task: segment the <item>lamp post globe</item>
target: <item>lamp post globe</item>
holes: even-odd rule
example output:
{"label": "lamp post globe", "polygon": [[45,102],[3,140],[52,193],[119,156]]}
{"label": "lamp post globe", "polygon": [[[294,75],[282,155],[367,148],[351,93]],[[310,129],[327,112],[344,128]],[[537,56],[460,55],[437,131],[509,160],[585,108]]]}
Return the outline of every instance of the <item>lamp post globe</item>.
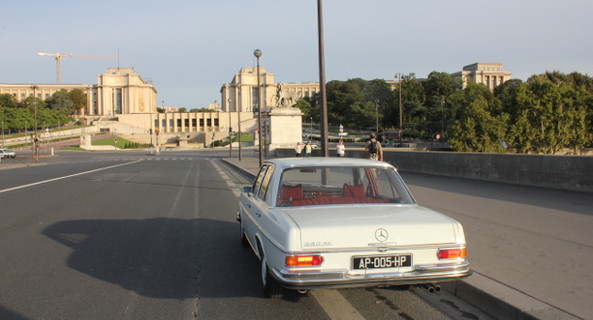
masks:
{"label": "lamp post globe", "polygon": [[254,55],[257,60],[257,87],[258,97],[257,101],[258,121],[258,130],[259,152],[259,165],[261,168],[263,161],[262,138],[261,112],[262,110],[261,96],[260,75],[259,59],[262,55],[262,51],[258,49],[254,50]]}

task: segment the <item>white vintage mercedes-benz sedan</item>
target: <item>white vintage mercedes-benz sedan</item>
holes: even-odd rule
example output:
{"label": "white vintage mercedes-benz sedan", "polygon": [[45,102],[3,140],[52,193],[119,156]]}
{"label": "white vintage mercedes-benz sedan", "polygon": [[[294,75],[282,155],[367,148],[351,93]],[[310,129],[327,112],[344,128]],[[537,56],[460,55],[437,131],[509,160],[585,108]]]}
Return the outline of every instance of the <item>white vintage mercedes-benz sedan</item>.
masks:
{"label": "white vintage mercedes-benz sedan", "polygon": [[244,187],[240,199],[237,219],[240,223],[241,244],[251,247],[261,261],[261,275],[265,296],[276,297],[283,295],[285,289],[306,290],[322,288],[419,285],[432,286],[470,276],[470,271],[463,228],[456,220],[418,205],[394,167],[387,163],[372,160],[348,158],[288,158],[265,161],[252,186]]}

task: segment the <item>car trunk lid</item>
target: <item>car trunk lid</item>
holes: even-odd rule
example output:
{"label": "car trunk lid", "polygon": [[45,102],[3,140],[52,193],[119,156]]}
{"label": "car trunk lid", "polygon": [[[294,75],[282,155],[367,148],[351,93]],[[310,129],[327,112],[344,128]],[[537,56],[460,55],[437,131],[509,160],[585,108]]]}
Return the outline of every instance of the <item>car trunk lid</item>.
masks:
{"label": "car trunk lid", "polygon": [[446,216],[425,208],[415,205],[350,205],[326,207],[321,206],[296,208],[285,211],[300,228],[302,249],[325,248],[354,248],[374,246],[407,246],[456,243],[463,235],[458,222]]}

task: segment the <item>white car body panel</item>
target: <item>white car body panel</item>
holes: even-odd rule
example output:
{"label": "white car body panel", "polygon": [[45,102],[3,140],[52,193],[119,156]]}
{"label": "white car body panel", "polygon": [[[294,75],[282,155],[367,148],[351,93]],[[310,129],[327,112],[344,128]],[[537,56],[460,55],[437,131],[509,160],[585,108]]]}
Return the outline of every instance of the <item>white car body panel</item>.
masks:
{"label": "white car body panel", "polygon": [[[241,194],[238,217],[241,224],[241,231],[260,260],[265,255],[265,263],[276,281],[288,289],[311,289],[329,287],[349,287],[387,285],[431,284],[456,280],[470,275],[469,262],[465,254],[466,244],[462,226],[456,220],[416,204],[413,198],[391,165],[371,160],[324,158],[302,159],[297,158],[266,161],[260,175],[250,190]],[[315,255],[323,257],[321,265],[301,266],[287,266],[285,262],[286,256]],[[341,191],[341,180],[328,182],[340,178],[346,179],[348,184],[357,179],[364,186],[363,180],[367,182],[366,195],[347,195],[346,185]],[[437,253],[440,249],[462,250],[465,255],[453,258],[438,258]],[[325,185],[314,181],[316,171],[328,171]],[[297,193],[287,199],[280,199],[285,196],[281,189],[290,187]],[[302,181],[287,181],[290,174],[300,179],[302,174]],[[386,192],[397,190],[397,195],[390,199]],[[388,188],[385,181],[401,185]],[[327,201],[346,201],[353,202],[332,204]],[[316,199],[325,199],[325,204],[316,203]],[[358,203],[363,200],[380,202]],[[354,176],[350,179],[348,172],[353,172]],[[357,176],[366,176],[367,181]],[[369,168],[359,171],[359,167]]]}
{"label": "white car body panel", "polygon": [[[370,207],[356,206],[342,206],[337,208],[323,207],[307,207],[284,210],[294,220],[300,229],[301,237],[301,245],[303,249],[310,248],[306,243],[322,243],[316,248],[335,248],[344,247],[348,248],[367,247],[371,243],[379,243],[375,237],[375,231],[379,228],[386,229],[390,237],[385,241],[400,246],[446,243],[457,244],[459,239],[457,235],[455,226],[457,222],[445,216],[418,206],[402,206],[381,204]],[[450,232],[443,232],[443,230],[450,230]]]}

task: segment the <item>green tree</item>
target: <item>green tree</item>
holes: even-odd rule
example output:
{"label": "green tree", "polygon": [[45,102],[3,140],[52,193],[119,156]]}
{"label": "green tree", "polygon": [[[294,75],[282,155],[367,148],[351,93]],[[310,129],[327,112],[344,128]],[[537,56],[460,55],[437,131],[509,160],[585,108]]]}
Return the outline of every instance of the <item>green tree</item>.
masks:
{"label": "green tree", "polygon": [[49,107],[53,110],[60,110],[70,115],[75,113],[74,102],[71,101],[67,90],[63,89],[56,92],[50,97],[49,102]]}
{"label": "green tree", "polygon": [[310,97],[306,97],[302,99],[300,99],[296,102],[295,107],[300,109],[303,114],[303,121],[306,122],[310,122],[314,115],[317,118],[319,114],[320,110],[319,104],[318,106],[311,102],[315,99],[308,98]]}
{"label": "green tree", "polygon": [[78,89],[74,89],[69,92],[68,93],[69,100],[72,101],[73,105],[72,107],[75,112],[79,114],[82,114],[82,110],[87,106],[87,95],[82,90]]}
{"label": "green tree", "polygon": [[525,109],[520,111],[521,112],[513,116],[513,120],[509,122],[511,123],[508,129],[507,140],[509,147],[514,148],[517,153],[528,153],[533,147],[533,138],[537,132],[536,128],[533,127],[528,110]]}
{"label": "green tree", "polygon": [[13,132],[24,131],[32,129],[34,122],[33,115],[28,109],[24,108],[5,108],[4,111],[5,120],[4,125],[6,131]]}
{"label": "green tree", "polygon": [[463,91],[463,95],[459,97],[460,109],[460,118],[448,131],[450,137],[449,141],[453,150],[466,152],[470,151],[479,152],[499,152],[503,150],[502,141],[505,141],[508,121],[509,117],[508,114],[500,112],[500,104],[487,87],[480,84],[469,84]]}
{"label": "green tree", "polygon": [[[424,124],[426,120],[426,113],[424,87],[423,82],[416,79],[414,73],[402,77],[401,88],[401,103],[403,110],[402,114],[403,118],[403,127],[407,135],[412,136],[421,137],[424,130]],[[397,125],[399,128],[399,87],[391,93],[395,96],[394,100],[397,105],[397,116],[398,118]]]}
{"label": "green tree", "polygon": [[427,80],[424,85],[425,91],[425,102],[426,110],[425,117],[426,121],[424,127],[430,132],[443,132],[447,129],[445,125],[449,119],[453,118],[452,111],[453,107],[452,107],[448,98],[454,93],[461,90],[461,82],[453,78],[448,73],[432,71],[429,75]]}
{"label": "green tree", "polygon": [[0,95],[0,108],[16,108],[18,105],[16,101],[12,95],[10,94],[4,94]]}
{"label": "green tree", "polygon": [[554,154],[568,144],[567,127],[569,125],[564,110],[566,101],[562,97],[562,89],[550,81],[539,78],[535,78],[528,82],[528,89],[532,92],[531,99],[527,103],[532,115],[532,121],[535,128],[537,128],[537,134],[535,135],[533,144],[537,152]]}
{"label": "green tree", "polygon": [[377,104],[376,109],[378,114],[379,124],[379,128],[392,127],[398,122],[397,111],[393,108],[394,104],[394,97],[390,85],[384,80],[376,79],[364,83],[363,92],[365,101],[370,101]]}
{"label": "green tree", "polygon": [[593,134],[591,133],[590,124],[588,129],[587,122],[587,113],[585,107],[579,107],[581,108],[576,108],[571,112],[567,114],[568,120],[570,124],[568,131],[568,137],[567,142],[569,147],[573,150],[573,154],[579,154],[582,149],[593,141]]}

